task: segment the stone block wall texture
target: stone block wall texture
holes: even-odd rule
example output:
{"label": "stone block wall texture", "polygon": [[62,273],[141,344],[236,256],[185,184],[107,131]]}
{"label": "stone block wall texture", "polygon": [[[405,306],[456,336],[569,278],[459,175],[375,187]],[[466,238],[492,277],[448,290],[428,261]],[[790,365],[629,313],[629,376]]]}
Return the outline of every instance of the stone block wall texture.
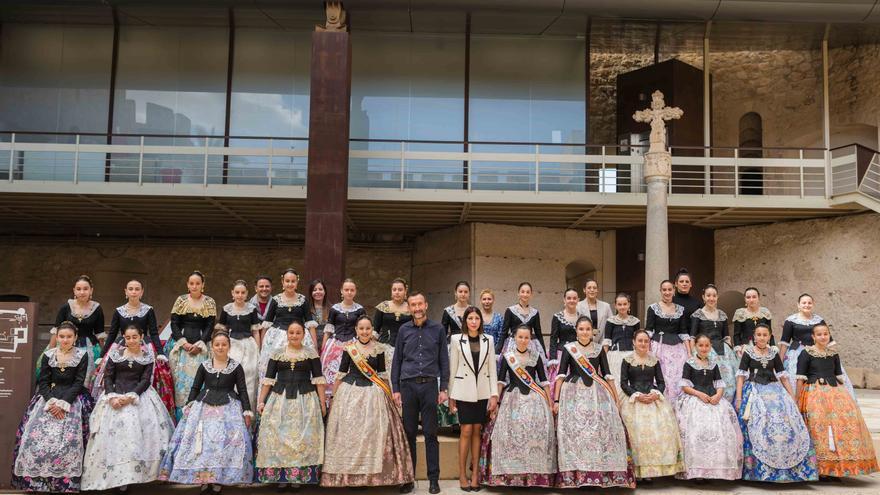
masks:
{"label": "stone block wall texture", "polygon": [[[267,244],[263,246],[230,243],[223,245],[214,245],[204,240],[177,240],[164,243],[151,242],[135,242],[130,245],[102,242],[90,246],[88,241],[72,242],[68,240],[4,240],[0,244],[5,260],[4,270],[0,274],[0,294],[24,294],[40,304],[40,323],[53,323],[57,310],[71,296],[74,277],[88,273],[95,285],[94,299],[102,304],[108,326],[112,310],[124,302],[124,284],[133,277],[141,278],[146,287],[144,301],[153,306],[160,321],[167,319],[173,302],[177,296],[186,292],[186,277],[196,268],[207,276],[205,292],[221,305],[231,301],[231,284],[240,277],[249,282],[251,295],[253,277],[264,273],[272,276],[274,293],[281,292],[280,273],[288,267],[303,268],[303,249],[301,245]],[[349,246],[347,254],[347,272],[358,284],[357,300],[371,311],[374,305],[390,296],[390,281],[396,277],[411,278],[412,244],[401,245]],[[307,293],[309,281],[301,279],[297,292]]]}
{"label": "stone block wall texture", "polygon": [[784,319],[797,311],[797,297],[805,291],[815,297],[815,313],[824,317],[831,327],[845,366],[877,369],[877,349],[880,344],[880,322],[877,317],[880,288],[880,249],[876,248],[880,227],[880,213],[867,213],[845,217],[791,222],[717,230],[715,234],[716,280],[721,292],[734,291],[742,292],[747,286],[756,286],[762,292],[762,303],[773,312],[773,330],[776,337],[780,338]]}
{"label": "stone block wall texture", "polygon": [[[496,295],[495,311],[500,313],[518,301],[518,285],[526,280],[534,287],[531,304],[540,311],[543,334],[549,336],[552,315],[561,310],[563,305],[563,293],[566,288],[566,267],[574,261],[596,268],[596,278],[601,291],[605,291],[603,274],[609,270],[602,265],[605,258],[603,239],[611,233],[597,234],[593,231],[487,224],[475,224],[474,248],[475,270],[475,285],[478,291],[490,287]],[[578,287],[580,298],[584,297],[582,287]],[[613,278],[613,266],[610,271]]]}
{"label": "stone block wall texture", "polygon": [[[739,146],[739,120],[747,112],[756,112],[761,115],[763,126],[763,146],[768,147],[813,147],[822,145],[822,55],[819,46],[797,50],[789,49],[747,51],[710,51],[713,114],[712,136],[713,146]],[[875,135],[869,145],[877,143],[876,130],[880,113],[880,44],[864,44],[830,48],[829,53],[829,75],[832,134],[848,132],[847,127],[855,124],[873,126]],[[590,142],[596,144],[616,144],[616,77],[620,74],[651,65],[653,61],[653,53],[615,53],[593,52],[591,56]],[[703,68],[702,52],[683,51],[679,53],[664,52],[661,61],[676,58],[698,68]],[[775,157],[787,156],[783,151],[766,154]]]}

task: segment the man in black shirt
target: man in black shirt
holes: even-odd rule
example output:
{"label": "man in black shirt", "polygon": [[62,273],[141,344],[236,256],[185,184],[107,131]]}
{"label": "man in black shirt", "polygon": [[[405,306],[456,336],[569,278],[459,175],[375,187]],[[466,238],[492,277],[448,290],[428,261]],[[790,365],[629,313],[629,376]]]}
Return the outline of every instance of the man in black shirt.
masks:
{"label": "man in black shirt", "polygon": [[[426,314],[428,306],[424,295],[416,291],[408,296],[408,306],[413,319],[400,327],[396,341],[391,374],[393,396],[398,406],[402,406],[404,427],[409,443],[413,465],[416,466],[416,440],[420,414],[425,442],[427,472],[430,484],[429,493],[434,494],[439,493],[439,446],[437,438],[438,421],[437,405],[447,401],[447,388],[449,376],[449,360],[445,330],[439,323],[428,320]],[[401,487],[401,493],[410,493],[414,487],[411,482]]]}

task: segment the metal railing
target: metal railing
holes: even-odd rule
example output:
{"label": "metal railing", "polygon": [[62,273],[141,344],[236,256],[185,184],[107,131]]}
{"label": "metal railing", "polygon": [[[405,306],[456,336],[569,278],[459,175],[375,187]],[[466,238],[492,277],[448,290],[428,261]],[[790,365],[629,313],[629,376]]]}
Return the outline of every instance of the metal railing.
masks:
{"label": "metal railing", "polygon": [[837,196],[852,193],[862,193],[876,200],[880,200],[880,156],[877,151],[860,145],[850,145],[831,150],[831,172],[833,184],[833,195]]}
{"label": "metal railing", "polygon": [[[76,134],[55,133],[0,133],[0,180],[11,182],[46,181],[72,183],[89,182],[152,183],[217,185],[306,186],[308,145],[306,138],[134,135]],[[407,190],[418,189],[442,189],[472,191],[497,191],[635,193],[645,192],[642,168],[644,147],[546,143],[507,143],[428,141],[354,140],[350,141],[349,184],[354,187]],[[834,150],[785,148],[675,147],[672,151],[671,194],[730,195],[763,195],[805,197],[827,197],[826,174],[830,161],[834,192],[853,187],[851,174],[856,152],[855,147]]]}

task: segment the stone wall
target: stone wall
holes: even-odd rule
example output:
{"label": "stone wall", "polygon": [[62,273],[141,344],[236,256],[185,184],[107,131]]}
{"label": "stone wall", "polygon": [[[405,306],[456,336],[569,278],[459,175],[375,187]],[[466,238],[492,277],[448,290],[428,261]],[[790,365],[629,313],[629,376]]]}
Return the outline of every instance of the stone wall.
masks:
{"label": "stone wall", "polygon": [[[763,123],[763,146],[768,147],[813,147],[822,145],[822,51],[816,47],[802,50],[712,51],[710,55],[713,112],[712,137],[714,146],[739,146],[739,120],[744,114],[754,111],[761,115]],[[849,142],[854,139],[868,146],[877,144],[876,129],[880,112],[880,44],[836,47],[829,50],[829,73],[832,134],[844,133],[843,140]],[[590,142],[597,144],[611,144],[616,142],[616,76],[654,63],[650,53],[612,53],[592,52],[591,57]],[[664,53],[660,61],[676,58],[696,67],[703,68],[702,52]],[[873,126],[875,137],[866,140],[863,132],[850,133],[849,126],[855,124]],[[782,151],[767,156],[783,156]]]}
{"label": "stone wall", "polygon": [[444,308],[454,302],[453,288],[456,282],[463,279],[472,285],[472,303],[476,305],[479,292],[487,288],[492,289],[496,298],[496,312],[503,312],[506,307],[516,303],[519,283],[527,281],[532,284],[534,292],[532,304],[541,311],[543,328],[548,335],[552,315],[561,309],[563,293],[566,287],[566,268],[572,263],[595,268],[595,276],[606,299],[615,291],[615,233],[611,231],[599,233],[588,231],[476,223],[426,233],[416,240],[413,256],[413,286],[425,292],[429,300],[429,317],[439,319]]}
{"label": "stone wall", "polygon": [[815,312],[824,317],[831,327],[846,367],[878,368],[876,350],[880,344],[877,297],[880,292],[880,252],[877,248],[877,234],[880,230],[880,213],[864,214],[828,219],[811,220],[717,230],[715,236],[716,281],[722,292],[735,291],[742,292],[747,286],[757,286],[762,292],[762,302],[774,315],[774,335],[781,337],[782,323],[787,316],[797,311],[797,297],[805,291],[815,297]]}
{"label": "stone wall", "polygon": [[[829,50],[830,68],[831,117],[833,126],[844,126],[858,124],[873,126],[875,132],[880,123],[880,44],[867,44],[841,47]],[[875,144],[877,139],[875,134],[874,139]]]}
{"label": "stone wall", "polygon": [[[195,268],[207,274],[206,293],[222,305],[231,300],[230,292],[233,281],[241,277],[250,283],[257,274],[268,274],[273,277],[275,293],[281,290],[279,274],[287,267],[302,268],[304,252],[301,245],[267,243],[262,246],[243,241],[218,245],[204,239],[155,241],[139,241],[126,245],[119,242],[105,241],[97,242],[24,238],[19,239],[3,239],[0,243],[5,259],[4,269],[0,274],[0,294],[24,294],[40,304],[40,323],[53,323],[58,308],[70,297],[74,278],[83,273],[90,275],[95,283],[95,299],[103,304],[108,325],[112,309],[124,302],[124,284],[132,277],[142,278],[146,287],[145,301],[156,308],[158,318],[163,321],[169,316],[171,305],[177,296],[186,292],[186,277]],[[369,308],[390,296],[390,281],[396,277],[411,278],[412,245],[350,245],[347,254],[347,274],[358,282],[358,301]],[[308,280],[301,280],[298,290],[304,293],[308,290]]]}
{"label": "stone wall", "polygon": [[[574,262],[595,268],[595,276],[601,291],[613,292],[615,288],[614,249],[615,233],[611,231],[599,233],[588,231],[488,224],[475,224],[475,284],[477,291],[490,287],[496,295],[496,312],[502,312],[507,307],[516,303],[518,299],[518,285],[525,281],[531,282],[533,289],[532,304],[541,311],[541,320],[545,335],[549,335],[552,315],[563,307],[563,293],[566,288],[566,267]],[[583,299],[582,287],[576,287]]]}

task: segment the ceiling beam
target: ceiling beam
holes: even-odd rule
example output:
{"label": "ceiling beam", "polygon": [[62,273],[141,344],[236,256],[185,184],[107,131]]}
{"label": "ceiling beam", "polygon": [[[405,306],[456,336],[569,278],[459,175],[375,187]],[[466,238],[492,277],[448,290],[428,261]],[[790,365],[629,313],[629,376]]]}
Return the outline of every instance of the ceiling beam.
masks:
{"label": "ceiling beam", "polygon": [[258,228],[257,226],[228,207],[215,199],[210,197],[204,197],[205,200],[213,206],[218,208],[229,215],[235,218],[239,221],[252,229],[257,230]]}
{"label": "ceiling beam", "polygon": [[465,202],[462,207],[458,223],[461,224],[465,223],[466,221],[471,208],[471,203],[469,202]]}
{"label": "ceiling beam", "polygon": [[161,226],[149,220],[147,220],[139,217],[131,213],[116,207],[108,205],[86,195],[78,194],[77,198],[84,200],[102,208],[106,209],[129,218],[136,221],[144,223],[157,228]]}
{"label": "ceiling beam", "polygon": [[589,210],[569,226],[569,228],[574,228],[580,225],[597,213],[603,209],[606,205],[596,205]]}
{"label": "ceiling beam", "polygon": [[734,211],[734,208],[725,208],[709,215],[708,215],[701,219],[694,222],[693,225],[696,226],[702,226],[706,224],[710,220],[712,220],[722,216],[729,212]]}

